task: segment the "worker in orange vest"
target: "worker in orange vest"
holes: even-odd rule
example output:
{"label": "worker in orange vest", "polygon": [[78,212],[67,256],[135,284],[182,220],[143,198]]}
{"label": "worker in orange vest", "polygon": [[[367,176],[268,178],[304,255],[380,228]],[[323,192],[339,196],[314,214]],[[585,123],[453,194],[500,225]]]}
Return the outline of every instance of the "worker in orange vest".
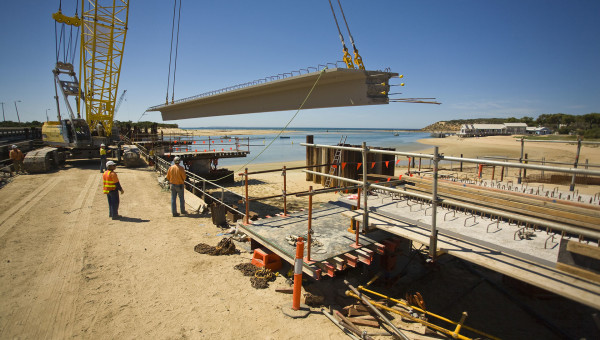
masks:
{"label": "worker in orange vest", "polygon": [[25,157],[21,150],[15,145],[12,145],[12,149],[9,153],[9,157],[13,162],[15,172],[20,173],[24,173],[23,162],[23,161]]}
{"label": "worker in orange vest", "polygon": [[107,152],[105,146],[105,144],[101,144],[99,152],[100,154],[100,172],[102,173],[107,169],[106,165],[107,157]]}
{"label": "worker in orange vest", "polygon": [[116,164],[112,161],[108,161],[106,164],[108,170],[105,171],[103,175],[103,193],[107,195],[109,208],[109,215],[113,220],[117,220],[121,217],[118,213],[119,201],[119,192],[124,195],[124,191],[121,186],[117,175],[114,171],[116,168]]}
{"label": "worker in orange vest", "polygon": [[180,216],[177,212],[177,207],[176,202],[177,196],[179,196],[180,202],[180,209],[182,214],[188,214],[185,210],[184,189],[184,184],[186,177],[185,169],[180,165],[180,157],[174,157],[174,164],[168,170],[166,178],[170,182],[171,196],[171,203],[172,215],[175,217]]}

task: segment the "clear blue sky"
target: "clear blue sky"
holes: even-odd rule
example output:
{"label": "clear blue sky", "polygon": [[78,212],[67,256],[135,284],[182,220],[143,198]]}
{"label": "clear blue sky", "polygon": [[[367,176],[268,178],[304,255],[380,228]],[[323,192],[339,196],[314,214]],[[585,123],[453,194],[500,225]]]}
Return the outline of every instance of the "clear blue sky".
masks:
{"label": "clear blue sky", "polygon": [[[485,117],[537,116],[543,113],[562,113],[581,114],[600,111],[600,0],[525,0],[515,1],[470,0],[370,1],[346,0],[342,2],[354,38],[368,70],[388,68],[405,76],[402,91],[406,97],[436,97],[443,105],[397,103],[379,106],[308,110],[300,113],[291,127],[362,127],[419,128],[439,120]],[[182,9],[175,99],[302,68],[342,59],[341,46],[327,0],[196,1],[184,0]],[[50,15],[58,9],[58,1],[1,1],[0,101],[4,102],[7,119],[16,121],[14,100],[22,100],[18,104],[21,120],[44,120],[47,108],[52,119],[56,115],[52,69],[55,63],[54,22]],[[129,26],[119,92],[127,88],[127,97],[115,119],[138,121],[146,108],[165,102],[173,1],[131,0]],[[185,127],[236,126],[242,127],[283,126],[295,112],[279,112],[172,121]],[[72,14],[73,0],[63,0],[63,13]],[[160,112],[151,112],[142,119],[161,121]]]}

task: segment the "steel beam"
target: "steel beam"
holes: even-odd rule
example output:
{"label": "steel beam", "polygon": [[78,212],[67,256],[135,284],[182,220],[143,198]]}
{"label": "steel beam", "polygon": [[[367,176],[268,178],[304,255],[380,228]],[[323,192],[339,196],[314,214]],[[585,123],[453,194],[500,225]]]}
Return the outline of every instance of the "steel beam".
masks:
{"label": "steel beam", "polygon": [[[390,72],[335,68],[285,78],[243,87],[234,87],[180,100],[170,104],[158,105],[150,108],[146,111],[160,111],[164,120],[172,120],[227,115],[292,110],[298,110],[304,101],[308,97],[302,108],[307,109],[366,105],[388,104],[389,82],[390,78],[399,74]],[[314,90],[308,95],[314,85]]]}

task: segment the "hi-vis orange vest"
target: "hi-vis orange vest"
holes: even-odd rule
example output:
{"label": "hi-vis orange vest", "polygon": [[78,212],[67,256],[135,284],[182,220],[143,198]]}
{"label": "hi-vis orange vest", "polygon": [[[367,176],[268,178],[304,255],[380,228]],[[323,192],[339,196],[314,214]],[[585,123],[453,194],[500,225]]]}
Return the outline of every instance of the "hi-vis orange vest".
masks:
{"label": "hi-vis orange vest", "polygon": [[110,170],[106,170],[103,174],[103,194],[107,194],[111,191],[117,190],[116,189],[116,184],[118,180],[117,174]]}

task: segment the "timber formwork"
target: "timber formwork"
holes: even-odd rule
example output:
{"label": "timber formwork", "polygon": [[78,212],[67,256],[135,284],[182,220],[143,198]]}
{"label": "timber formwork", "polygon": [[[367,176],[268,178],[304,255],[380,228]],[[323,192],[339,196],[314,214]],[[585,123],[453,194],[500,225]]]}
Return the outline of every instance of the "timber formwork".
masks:
{"label": "timber formwork", "polygon": [[[312,211],[312,242],[310,259],[306,259],[308,245],[305,245],[303,268],[304,273],[317,280],[325,276],[334,277],[336,273],[349,267],[355,267],[361,263],[369,265],[374,261],[375,254],[383,254],[389,241],[393,236],[383,231],[376,231],[365,235],[360,233],[359,240],[360,248],[350,246],[355,242],[355,234],[348,231],[349,221],[340,218],[342,213],[348,210],[349,206],[340,202],[330,202]],[[284,216],[267,218],[255,221],[247,225],[238,222],[238,227],[251,238],[255,247],[259,244],[267,248],[279,256],[285,261],[293,265],[297,248],[288,242],[289,235],[307,237],[308,211],[303,211]]]}

